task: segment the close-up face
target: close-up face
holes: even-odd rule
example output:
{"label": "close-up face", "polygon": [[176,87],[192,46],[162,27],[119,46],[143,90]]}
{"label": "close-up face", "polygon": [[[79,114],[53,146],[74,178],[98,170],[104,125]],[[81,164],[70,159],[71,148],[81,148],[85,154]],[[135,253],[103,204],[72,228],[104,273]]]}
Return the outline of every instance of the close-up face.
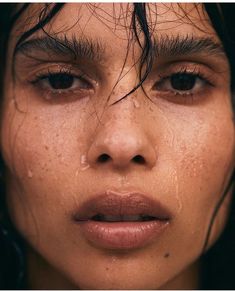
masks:
{"label": "close-up face", "polygon": [[146,36],[138,21],[134,30],[133,3],[81,4],[74,3],[65,5],[43,28],[37,30],[21,41],[21,35],[37,24],[43,5],[32,4],[21,15],[12,30],[9,38],[1,121],[1,150],[6,166],[7,189],[6,196],[9,213],[14,225],[25,241],[29,275],[28,284],[32,288],[38,274],[51,274],[51,278],[56,278],[53,287],[91,289],[181,289],[185,276],[197,285],[198,279],[192,276],[199,265],[199,257],[217,240],[225,226],[229,212],[232,189],[227,194],[210,227],[215,210],[223,195],[234,168],[235,140],[229,61],[224,52],[222,44],[201,4],[146,4],[146,12],[151,42],[151,66],[146,62],[142,62],[146,46]]}

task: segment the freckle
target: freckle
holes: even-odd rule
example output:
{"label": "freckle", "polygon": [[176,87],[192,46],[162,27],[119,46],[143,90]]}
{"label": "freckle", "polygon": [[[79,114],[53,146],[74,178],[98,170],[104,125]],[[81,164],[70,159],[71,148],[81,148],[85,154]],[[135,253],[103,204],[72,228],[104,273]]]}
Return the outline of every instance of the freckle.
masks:
{"label": "freckle", "polygon": [[110,270],[108,269],[110,268],[106,267],[106,271]]}
{"label": "freckle", "polygon": [[165,253],[164,258],[168,258],[170,255],[170,253]]}
{"label": "freckle", "polygon": [[45,149],[48,150],[48,146],[45,146]]}

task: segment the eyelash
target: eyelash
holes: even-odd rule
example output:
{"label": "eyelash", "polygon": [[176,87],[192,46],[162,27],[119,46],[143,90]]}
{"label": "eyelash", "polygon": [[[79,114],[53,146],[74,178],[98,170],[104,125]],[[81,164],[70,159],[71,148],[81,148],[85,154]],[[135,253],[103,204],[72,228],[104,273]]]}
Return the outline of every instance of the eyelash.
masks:
{"label": "eyelash", "polygon": [[[95,85],[93,81],[89,80],[91,79],[83,73],[79,74],[75,73],[74,74],[71,68],[67,68],[63,67],[58,70],[59,69],[53,69],[49,68],[46,72],[41,72],[35,75],[33,79],[29,81],[33,86],[37,86],[41,91],[42,89],[47,96],[49,100],[51,97],[50,95],[54,95],[58,94],[62,96],[64,95],[71,94],[88,94],[93,89]],[[84,84],[86,88],[79,88],[57,89],[49,88],[51,85],[48,80],[56,77],[62,76],[65,77],[70,77],[72,82],[72,85],[75,81],[80,82]],[[46,82],[43,84],[44,80]],[[47,82],[48,84],[44,84]]]}
{"label": "eyelash", "polygon": [[[213,87],[214,81],[211,74],[204,72],[199,65],[191,66],[187,65],[174,69],[169,69],[170,73],[167,72],[162,74],[158,74],[158,81],[153,84],[152,90],[157,96],[161,96],[164,98],[175,98],[176,101],[181,98],[185,100],[190,98],[186,97],[197,97],[197,95],[202,95],[201,92],[205,93],[205,86],[209,86]],[[95,82],[88,77],[84,74],[77,74],[73,73],[72,69],[63,67],[59,69],[49,69],[45,72],[41,72],[35,75],[35,77],[29,82],[35,86],[43,92],[45,99],[51,99],[52,97],[59,96],[64,97],[68,95],[75,96],[75,94],[77,98],[86,96],[95,91]],[[190,77],[195,78],[195,84],[197,84],[200,80],[202,89],[198,91],[194,89],[186,90],[179,90],[171,89],[163,90],[164,84],[172,81],[173,76],[178,76],[186,76]],[[49,83],[49,79],[55,78],[55,76],[62,76],[67,78],[71,78],[72,84],[80,82],[80,88],[53,89]]]}
{"label": "eyelash", "polygon": [[160,85],[161,86],[164,82],[171,81],[172,76],[181,75],[189,76],[195,78],[195,84],[199,81],[204,83],[200,85],[203,86],[203,94],[205,91],[205,86],[207,86],[214,87],[215,81],[211,73],[207,72],[206,74],[203,69],[197,65],[196,65],[192,67],[190,66],[183,66],[178,69],[178,68],[174,69],[169,73],[164,74],[159,74],[158,78],[160,79],[153,85],[153,90],[159,95],[163,95],[167,97],[177,97],[181,97],[185,99],[190,96],[195,97],[200,94],[202,90],[198,90],[196,93],[197,90],[193,89],[187,90],[159,90],[156,88]]}

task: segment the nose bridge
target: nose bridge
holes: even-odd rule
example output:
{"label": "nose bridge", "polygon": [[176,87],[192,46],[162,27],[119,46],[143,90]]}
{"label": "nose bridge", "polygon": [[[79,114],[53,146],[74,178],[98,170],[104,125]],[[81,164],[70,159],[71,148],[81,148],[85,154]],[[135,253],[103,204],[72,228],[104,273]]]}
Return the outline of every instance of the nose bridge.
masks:
{"label": "nose bridge", "polygon": [[[112,93],[110,97],[109,104],[112,104],[119,101],[120,100],[130,92],[132,91],[132,89],[136,87],[138,81],[137,72],[137,68],[133,59],[133,58],[134,57],[129,55],[127,59],[125,61],[125,65],[123,68],[123,63],[119,63],[115,65],[114,64],[113,70],[113,74],[115,75],[114,79],[116,80],[115,84],[112,90]],[[132,96],[137,94],[137,90],[131,94]],[[126,97],[127,101],[130,99]],[[127,104],[127,102],[124,103]]]}
{"label": "nose bridge", "polygon": [[90,165],[97,166],[103,164],[118,168],[128,167],[132,165],[144,165],[147,167],[153,167],[156,162],[156,157],[155,148],[148,136],[146,129],[139,119],[140,115],[136,113],[135,107],[133,103],[133,97],[130,96],[125,99],[107,108],[105,113],[103,116],[99,126],[94,134],[92,143],[88,151],[88,161]]}

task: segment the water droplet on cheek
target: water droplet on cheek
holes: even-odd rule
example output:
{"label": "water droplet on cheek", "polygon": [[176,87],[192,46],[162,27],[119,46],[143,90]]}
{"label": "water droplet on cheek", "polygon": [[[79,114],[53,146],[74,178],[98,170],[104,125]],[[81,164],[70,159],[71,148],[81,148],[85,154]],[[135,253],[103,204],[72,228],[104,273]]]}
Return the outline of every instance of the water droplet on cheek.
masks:
{"label": "water droplet on cheek", "polygon": [[114,263],[117,261],[117,257],[113,256],[111,258],[111,262]]}
{"label": "water droplet on cheek", "polygon": [[30,170],[29,169],[27,173],[28,177],[28,178],[32,178],[33,176],[33,172]]}
{"label": "water droplet on cheek", "polygon": [[51,97],[50,93],[48,93],[44,95],[44,98],[47,100],[51,100],[52,99],[52,95]]}
{"label": "water droplet on cheek", "polygon": [[87,160],[87,158],[85,154],[81,155],[81,157],[80,161],[82,168],[81,166],[81,171],[88,170],[86,169],[90,168],[90,166]]}
{"label": "water droplet on cheek", "polygon": [[192,176],[195,177],[198,175],[197,169],[194,167],[192,170]]}
{"label": "water droplet on cheek", "polygon": [[81,155],[81,160],[80,158],[81,165],[84,165],[86,162],[86,155],[84,154],[85,155]]}
{"label": "water droplet on cheek", "polygon": [[80,169],[82,170],[80,171],[84,171],[88,169],[89,167],[90,169],[90,165],[88,164]]}
{"label": "water droplet on cheek", "polygon": [[133,99],[133,103],[135,108],[139,108],[140,107],[140,103],[137,101],[139,100]]}

